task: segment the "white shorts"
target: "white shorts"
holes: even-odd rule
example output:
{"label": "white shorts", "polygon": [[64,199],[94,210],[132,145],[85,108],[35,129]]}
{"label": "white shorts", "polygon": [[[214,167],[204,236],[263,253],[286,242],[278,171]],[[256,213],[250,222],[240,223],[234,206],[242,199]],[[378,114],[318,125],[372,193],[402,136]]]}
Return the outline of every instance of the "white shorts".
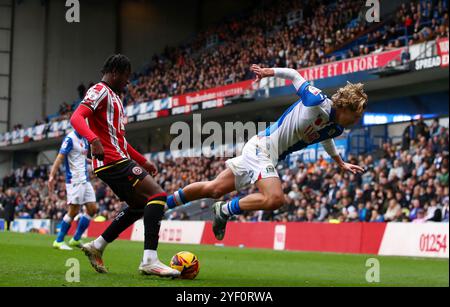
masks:
{"label": "white shorts", "polygon": [[66,184],[67,198],[67,203],[70,205],[83,205],[89,203],[95,203],[96,199],[95,192],[90,182],[84,182],[86,183],[72,184]]}
{"label": "white shorts", "polygon": [[262,179],[273,178],[280,178],[275,168],[276,162],[271,159],[269,153],[264,147],[263,143],[259,141],[258,137],[255,136],[244,146],[242,155],[226,161],[227,167],[232,171],[235,176],[235,187],[237,192],[253,184]]}

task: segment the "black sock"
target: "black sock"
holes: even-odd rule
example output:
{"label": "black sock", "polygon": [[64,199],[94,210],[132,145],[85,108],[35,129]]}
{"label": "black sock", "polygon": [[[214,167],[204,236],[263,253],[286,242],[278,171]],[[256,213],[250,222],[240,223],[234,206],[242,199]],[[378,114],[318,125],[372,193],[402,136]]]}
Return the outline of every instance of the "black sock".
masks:
{"label": "black sock", "polygon": [[132,225],[143,216],[144,213],[142,209],[139,210],[128,207],[119,213],[110,226],[106,229],[102,235],[106,242],[110,243],[117,239],[118,236],[130,226]]}
{"label": "black sock", "polygon": [[164,211],[167,198],[167,194],[163,193],[162,194],[158,194],[149,199],[146,207],[144,210],[144,223],[145,233],[144,250],[157,250],[159,238],[159,233],[162,219],[164,215]]}

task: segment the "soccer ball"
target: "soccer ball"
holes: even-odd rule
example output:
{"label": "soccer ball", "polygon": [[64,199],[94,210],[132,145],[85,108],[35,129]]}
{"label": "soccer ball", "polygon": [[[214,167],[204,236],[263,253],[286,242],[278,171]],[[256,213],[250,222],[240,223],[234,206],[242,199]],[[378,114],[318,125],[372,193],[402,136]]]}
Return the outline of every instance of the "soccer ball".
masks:
{"label": "soccer ball", "polygon": [[194,279],[198,275],[200,267],[198,259],[193,253],[184,251],[178,253],[172,257],[170,264],[171,268],[175,269],[181,272],[180,279]]}

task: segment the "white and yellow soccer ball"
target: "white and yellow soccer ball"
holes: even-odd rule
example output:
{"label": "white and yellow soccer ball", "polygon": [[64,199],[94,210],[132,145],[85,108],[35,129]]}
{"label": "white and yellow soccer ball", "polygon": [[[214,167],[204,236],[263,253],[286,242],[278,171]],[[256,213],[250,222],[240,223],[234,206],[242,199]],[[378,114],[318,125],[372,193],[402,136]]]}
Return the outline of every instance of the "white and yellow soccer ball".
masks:
{"label": "white and yellow soccer ball", "polygon": [[171,268],[175,269],[181,272],[180,279],[194,279],[198,275],[200,268],[200,264],[197,256],[190,252],[182,251],[173,256],[170,263]]}

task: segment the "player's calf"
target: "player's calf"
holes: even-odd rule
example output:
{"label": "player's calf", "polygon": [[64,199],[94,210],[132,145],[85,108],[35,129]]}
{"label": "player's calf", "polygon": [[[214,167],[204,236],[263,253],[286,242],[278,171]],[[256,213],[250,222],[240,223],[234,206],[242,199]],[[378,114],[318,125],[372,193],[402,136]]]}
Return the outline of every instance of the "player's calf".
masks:
{"label": "player's calf", "polygon": [[155,262],[158,260],[157,255],[157,250],[159,238],[160,224],[164,214],[164,209],[166,205],[167,194],[163,192],[154,195],[148,199],[147,205],[144,210],[144,252],[143,263],[146,264]]}
{"label": "player's calf", "polygon": [[81,241],[82,236],[89,226],[92,218],[89,214],[83,214],[79,219],[77,228],[73,238],[72,239],[69,243],[70,246],[77,247],[81,247],[82,242]]}
{"label": "player's calf", "polygon": [[169,209],[173,209],[176,207],[182,206],[192,201],[206,198],[215,199],[219,199],[231,191],[223,185],[217,180],[213,180],[215,181],[196,183],[191,185],[183,189],[180,189],[168,197],[167,202],[167,206]]}
{"label": "player's calf", "polygon": [[284,196],[281,192],[280,194],[271,194],[266,196],[265,194],[264,199],[261,204],[261,210],[269,211],[273,211],[277,210],[283,206],[284,204]]}
{"label": "player's calf", "polygon": [[66,214],[63,218],[62,222],[61,223],[60,230],[57,236],[56,243],[60,243],[64,242],[64,239],[68,232],[71,226],[73,219],[69,214]]}

